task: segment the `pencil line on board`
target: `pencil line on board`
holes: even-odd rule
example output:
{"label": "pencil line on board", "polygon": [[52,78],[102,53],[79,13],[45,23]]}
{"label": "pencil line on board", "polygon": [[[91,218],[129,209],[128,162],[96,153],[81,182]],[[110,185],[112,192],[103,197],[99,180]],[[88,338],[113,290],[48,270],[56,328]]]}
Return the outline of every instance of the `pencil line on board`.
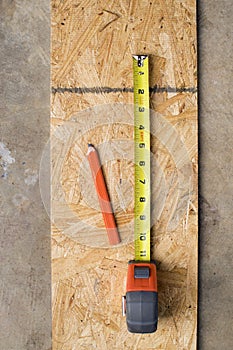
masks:
{"label": "pencil line on board", "polygon": [[[60,93],[66,93],[64,92],[79,94],[91,94],[112,93],[133,93],[134,89],[131,87],[116,88],[106,87],[100,87],[96,86],[98,87],[52,87],[52,92],[53,94]],[[161,87],[156,85],[154,86],[149,88],[150,93],[161,93],[165,92],[170,93],[181,93],[185,92],[190,93],[196,93],[198,88],[194,87],[173,87],[169,86],[165,87]]]}

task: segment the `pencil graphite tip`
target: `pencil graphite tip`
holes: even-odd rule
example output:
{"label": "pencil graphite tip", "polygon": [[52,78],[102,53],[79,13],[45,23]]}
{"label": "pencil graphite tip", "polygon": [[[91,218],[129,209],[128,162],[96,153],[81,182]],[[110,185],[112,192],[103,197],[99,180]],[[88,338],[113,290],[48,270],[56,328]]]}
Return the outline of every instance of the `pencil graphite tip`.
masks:
{"label": "pencil graphite tip", "polygon": [[94,144],[88,143],[88,148],[87,155],[88,155],[93,152],[95,151],[95,147],[92,145]]}

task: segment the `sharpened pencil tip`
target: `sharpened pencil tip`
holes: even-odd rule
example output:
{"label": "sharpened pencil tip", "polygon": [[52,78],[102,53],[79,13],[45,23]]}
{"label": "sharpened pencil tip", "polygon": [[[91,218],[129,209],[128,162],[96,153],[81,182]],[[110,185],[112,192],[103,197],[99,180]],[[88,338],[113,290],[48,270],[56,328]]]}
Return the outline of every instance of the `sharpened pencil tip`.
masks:
{"label": "sharpened pencil tip", "polygon": [[87,157],[90,153],[95,152],[96,152],[96,150],[94,146],[92,145],[94,144],[88,143]]}

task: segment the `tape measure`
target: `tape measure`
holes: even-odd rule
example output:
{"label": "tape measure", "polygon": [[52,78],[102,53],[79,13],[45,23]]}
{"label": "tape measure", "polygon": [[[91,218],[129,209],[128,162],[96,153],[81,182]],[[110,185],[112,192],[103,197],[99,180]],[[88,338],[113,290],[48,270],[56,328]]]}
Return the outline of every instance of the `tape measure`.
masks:
{"label": "tape measure", "polygon": [[135,245],[135,260],[129,261],[128,268],[126,291],[126,296],[122,298],[123,315],[126,315],[126,319],[128,331],[135,333],[151,333],[157,331],[158,311],[157,278],[155,262],[150,260],[150,162],[150,123],[149,100],[149,85],[148,62],[148,56],[144,55],[133,55],[133,62],[134,90],[134,120],[135,162],[135,194],[134,223]]}

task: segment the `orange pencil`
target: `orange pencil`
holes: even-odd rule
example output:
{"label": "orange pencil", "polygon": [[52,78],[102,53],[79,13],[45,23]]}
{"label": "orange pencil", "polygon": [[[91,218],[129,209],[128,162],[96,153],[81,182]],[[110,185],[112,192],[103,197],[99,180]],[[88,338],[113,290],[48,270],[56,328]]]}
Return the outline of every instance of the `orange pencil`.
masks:
{"label": "orange pencil", "polygon": [[96,148],[92,144],[88,144],[88,149],[87,156],[91,170],[98,197],[100,206],[104,221],[109,241],[110,244],[113,245],[120,243],[120,238],[116,224],[111,204],[106,185],[101,166],[98,154]]}

